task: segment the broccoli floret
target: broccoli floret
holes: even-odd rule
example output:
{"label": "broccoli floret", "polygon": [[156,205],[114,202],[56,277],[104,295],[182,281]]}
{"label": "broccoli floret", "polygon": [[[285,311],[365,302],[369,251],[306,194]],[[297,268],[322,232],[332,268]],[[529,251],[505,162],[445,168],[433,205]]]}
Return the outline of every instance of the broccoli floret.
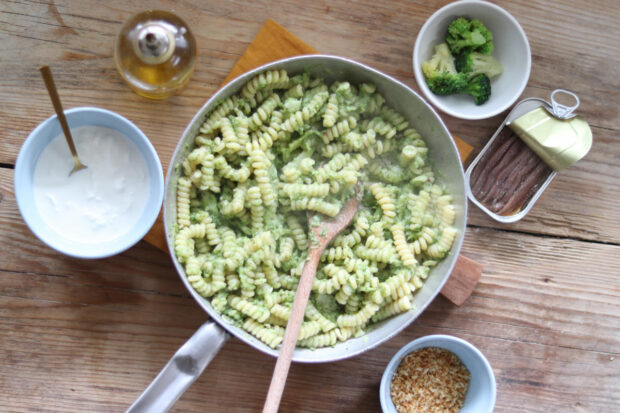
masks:
{"label": "broccoli floret", "polygon": [[466,86],[468,77],[466,74],[457,72],[454,64],[454,59],[448,47],[444,42],[435,47],[435,52],[431,59],[422,63],[421,67],[426,79],[427,84],[433,93],[440,95],[447,95],[456,93]]}
{"label": "broccoli floret", "polygon": [[430,78],[426,79],[427,84],[433,93],[440,95],[448,95],[456,93],[459,93],[461,89],[467,85],[467,77],[461,76],[464,74],[458,73],[456,74],[443,74]]}
{"label": "broccoli floret", "polygon": [[451,22],[448,28],[448,34],[452,36],[457,37],[462,33],[469,31],[471,26],[470,21],[463,17],[459,17]]}
{"label": "broccoli floret", "polygon": [[472,30],[477,31],[484,36],[486,42],[480,46],[475,49],[475,51],[483,54],[488,55],[492,53],[494,49],[493,37],[492,34],[480,20],[476,19],[472,19],[471,22],[470,21]]}
{"label": "broccoli floret", "polygon": [[503,68],[500,62],[491,56],[475,52],[464,51],[455,57],[455,66],[458,72],[466,73],[471,77],[481,74],[485,74],[490,78],[494,78],[503,72]]}
{"label": "broccoli floret", "polygon": [[476,105],[480,105],[486,102],[489,98],[491,94],[491,87],[490,80],[488,76],[484,74],[479,74],[479,75],[472,77],[464,88],[460,90],[460,93],[467,94],[473,96]]}
{"label": "broccoli floret", "polygon": [[476,51],[485,54],[490,54],[493,50],[492,33],[486,28],[482,22],[476,19],[468,20],[463,17],[460,17],[451,22],[448,28],[448,32],[446,36],[445,41],[449,47],[450,51],[455,55],[459,54],[462,50]]}
{"label": "broccoli floret", "polygon": [[446,43],[442,43],[435,46],[433,55],[430,60],[422,63],[422,70],[427,78],[437,74],[437,72],[446,73],[457,73],[456,69],[454,65],[454,59]]}

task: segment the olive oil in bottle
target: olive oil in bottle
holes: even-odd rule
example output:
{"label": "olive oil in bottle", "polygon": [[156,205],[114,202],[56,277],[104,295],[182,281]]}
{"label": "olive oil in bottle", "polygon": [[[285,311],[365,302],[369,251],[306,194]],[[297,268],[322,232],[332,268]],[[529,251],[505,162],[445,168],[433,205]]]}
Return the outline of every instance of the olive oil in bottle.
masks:
{"label": "olive oil in bottle", "polygon": [[194,70],[196,59],[196,42],[187,24],[174,14],[159,10],[148,10],[133,16],[126,21],[116,37],[114,51],[114,58],[117,69],[123,78],[136,93],[145,97],[153,99],[164,99],[175,93],[187,84]]}

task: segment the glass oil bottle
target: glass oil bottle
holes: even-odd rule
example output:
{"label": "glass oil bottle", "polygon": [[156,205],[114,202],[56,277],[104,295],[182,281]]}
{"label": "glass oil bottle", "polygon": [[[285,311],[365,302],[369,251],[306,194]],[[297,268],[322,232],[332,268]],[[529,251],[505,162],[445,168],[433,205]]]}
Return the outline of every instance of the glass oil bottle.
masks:
{"label": "glass oil bottle", "polygon": [[197,51],[195,39],[186,23],[177,16],[169,12],[158,10],[147,10],[133,16],[126,21],[116,37],[114,49],[114,58],[117,69],[123,78],[135,92],[142,96],[153,99],[163,99],[167,98],[175,93],[187,84],[195,68]]}

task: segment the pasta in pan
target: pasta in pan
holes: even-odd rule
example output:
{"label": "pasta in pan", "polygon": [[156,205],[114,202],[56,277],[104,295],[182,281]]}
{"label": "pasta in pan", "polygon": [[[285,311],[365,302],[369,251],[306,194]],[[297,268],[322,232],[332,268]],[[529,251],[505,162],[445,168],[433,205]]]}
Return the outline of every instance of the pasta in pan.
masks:
{"label": "pasta in pan", "polygon": [[274,349],[281,343],[299,278],[309,249],[317,242],[308,226],[319,224],[319,214],[308,224],[306,212],[311,210],[330,217],[336,215],[356,185],[364,187],[360,208],[349,227],[335,238],[322,256],[298,342],[299,346],[314,348],[332,345],[363,334],[371,324],[411,309],[414,294],[422,287],[431,267],[448,254],[457,233],[453,225],[455,214],[451,197],[435,179],[424,141],[403,116],[387,106],[383,97],[369,84],[353,85],[347,82],[326,83],[307,74],[290,76],[283,69],[263,72],[249,81],[238,94],[221,101],[206,118],[185,161],[179,167],[175,253],[192,287],[228,320]]}

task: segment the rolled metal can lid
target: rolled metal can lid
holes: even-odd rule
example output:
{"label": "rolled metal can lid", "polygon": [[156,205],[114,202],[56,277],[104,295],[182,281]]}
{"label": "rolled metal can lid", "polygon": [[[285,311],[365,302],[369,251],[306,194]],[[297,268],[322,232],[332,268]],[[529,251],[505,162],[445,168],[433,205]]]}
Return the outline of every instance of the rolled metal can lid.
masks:
{"label": "rolled metal can lid", "polygon": [[[572,113],[579,103],[578,97],[571,92],[556,89],[551,96],[552,103],[541,106],[525,114],[511,122],[508,125],[537,155],[555,171],[559,171],[575,163],[588,153],[592,144],[592,132],[587,122],[581,117]],[[558,92],[565,92],[575,97],[577,104],[571,107],[559,104],[553,97]]]}

